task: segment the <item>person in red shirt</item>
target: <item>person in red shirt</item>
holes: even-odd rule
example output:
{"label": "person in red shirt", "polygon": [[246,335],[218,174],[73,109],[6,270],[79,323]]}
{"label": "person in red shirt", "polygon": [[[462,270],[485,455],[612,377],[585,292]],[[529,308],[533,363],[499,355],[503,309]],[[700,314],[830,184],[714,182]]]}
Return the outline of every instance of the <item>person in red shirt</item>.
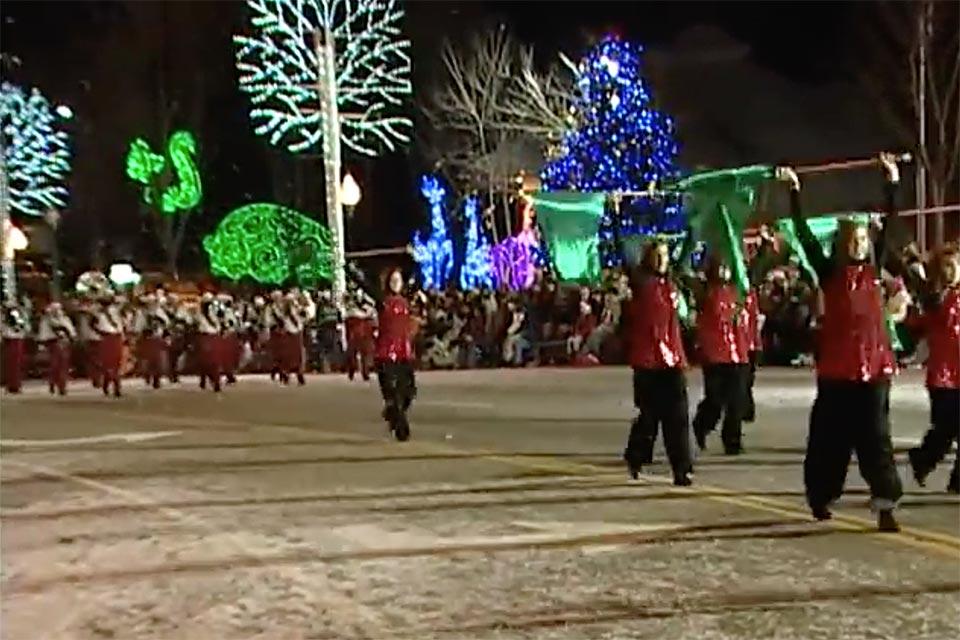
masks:
{"label": "person in red shirt", "polygon": [[411,339],[416,330],[416,320],[411,314],[409,304],[403,296],[404,280],[401,270],[395,267],[390,269],[384,274],[383,287],[385,294],[379,304],[378,327],[374,358],[380,389],[385,405],[382,415],[389,425],[391,431],[398,441],[407,441],[410,436],[410,427],[406,414],[416,394],[416,389],[413,365],[414,356]]}
{"label": "person in red shirt", "polygon": [[[921,298],[924,311],[914,324],[927,339],[930,354],[926,364],[927,373],[926,382],[930,399],[930,415],[931,425],[920,446],[909,450],[908,455],[915,479],[922,487],[928,475],[944,457],[952,444],[960,439],[960,250],[955,246],[947,246],[938,251],[933,262],[933,281],[930,288]],[[953,493],[960,493],[960,455],[954,462],[947,490]]]}
{"label": "person in red shirt", "polygon": [[632,298],[624,305],[622,322],[629,363],[633,370],[634,401],[640,414],[634,419],[623,456],[631,476],[636,478],[643,464],[652,462],[653,447],[658,428],[662,428],[665,447],[672,468],[675,486],[690,486],[693,468],[691,455],[685,370],[687,362],[681,337],[679,306],[683,303],[682,294],[671,278],[669,248],[665,240],[656,239],[646,247],[640,266],[631,277]]}
{"label": "person in red shirt", "polygon": [[882,531],[900,531],[893,511],[902,494],[902,486],[894,461],[889,418],[889,388],[895,368],[894,356],[885,324],[879,267],[884,263],[887,229],[895,214],[894,200],[899,171],[893,155],[883,153],[878,160],[887,177],[887,213],[874,252],[867,226],[848,220],[841,221],[832,254],[827,257],[807,224],[800,207],[800,182],[795,171],[788,167],[777,168],[777,177],[791,185],[791,215],[801,244],[819,279],[824,301],[816,364],[817,392],[811,413],[804,471],[807,500],[816,519],[824,521],[833,517],[828,507],[842,495],[851,455],[856,451],[859,468],[871,491],[872,505],[878,515],[878,528]]}
{"label": "person in red shirt", "polygon": [[348,378],[352,381],[355,377],[358,367],[357,361],[364,382],[370,379],[369,366],[373,356],[374,344],[375,308],[371,301],[361,290],[349,295],[346,304],[346,330],[347,350],[346,357]]}
{"label": "person in red shirt", "polygon": [[693,430],[700,448],[706,449],[706,435],[714,430],[723,415],[721,437],[726,455],[739,455],[742,451],[742,424],[745,412],[746,390],[749,372],[749,335],[750,325],[745,301],[741,301],[731,278],[731,267],[716,256],[711,256],[706,267],[707,281],[697,318],[698,336],[704,383],[704,397],[698,405],[693,421]]}

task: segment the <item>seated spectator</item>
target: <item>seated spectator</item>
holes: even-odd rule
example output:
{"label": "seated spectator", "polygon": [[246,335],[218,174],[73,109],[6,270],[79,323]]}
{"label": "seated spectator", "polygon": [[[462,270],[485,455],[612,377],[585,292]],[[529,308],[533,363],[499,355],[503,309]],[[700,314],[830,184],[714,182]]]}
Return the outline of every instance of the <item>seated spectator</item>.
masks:
{"label": "seated spectator", "polygon": [[586,302],[581,301],[580,306],[580,312],[574,327],[573,332],[567,339],[567,352],[569,356],[574,357],[580,353],[585,340],[593,333],[596,326],[596,317],[590,304]]}
{"label": "seated spectator", "polygon": [[507,303],[508,321],[502,351],[502,359],[504,363],[515,366],[522,366],[525,360],[526,353],[530,347],[530,343],[525,334],[527,322],[526,315],[521,306],[515,300],[511,300]]}

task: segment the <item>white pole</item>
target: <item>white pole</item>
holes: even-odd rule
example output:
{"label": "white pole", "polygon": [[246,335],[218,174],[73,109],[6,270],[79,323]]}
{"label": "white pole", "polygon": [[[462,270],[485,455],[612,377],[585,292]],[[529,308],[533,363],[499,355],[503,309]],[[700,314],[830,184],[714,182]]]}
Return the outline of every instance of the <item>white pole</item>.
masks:
{"label": "white pole", "polygon": [[2,281],[5,301],[16,300],[16,281],[14,255],[13,251],[9,251],[7,245],[10,239],[7,234],[10,227],[9,208],[9,192],[5,160],[5,154],[2,140],[0,140],[0,228],[0,248],[2,248]]}
{"label": "white pole", "polygon": [[318,30],[314,32],[314,41],[318,62],[321,66],[320,73],[319,90],[324,129],[322,154],[324,165],[326,201],[328,227],[333,238],[333,249],[332,298],[342,323],[345,317],[345,303],[344,298],[346,290],[345,259],[345,234],[343,208],[340,190],[341,157],[340,150],[340,129],[337,96],[335,59],[335,44],[331,31],[325,27],[322,33]]}

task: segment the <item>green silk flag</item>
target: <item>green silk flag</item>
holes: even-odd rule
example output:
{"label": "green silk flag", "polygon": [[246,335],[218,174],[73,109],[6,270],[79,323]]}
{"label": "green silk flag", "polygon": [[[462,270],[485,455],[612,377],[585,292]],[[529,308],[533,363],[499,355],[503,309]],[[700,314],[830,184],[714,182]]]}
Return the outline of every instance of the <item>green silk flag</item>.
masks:
{"label": "green silk flag", "polygon": [[[832,254],[835,235],[842,219],[851,220],[858,224],[868,224],[873,214],[861,212],[849,212],[844,214],[826,215],[806,219],[806,223],[821,247],[822,252],[826,257]],[[776,230],[781,236],[788,247],[797,257],[801,268],[805,270],[813,283],[819,287],[819,278],[799,240],[794,223],[792,219],[781,219],[776,222]],[[903,345],[897,329],[897,323],[884,309],[885,326],[893,351],[903,351]]]}
{"label": "green silk flag", "polygon": [[[870,221],[871,213],[852,212],[843,214],[826,215],[810,218],[806,218],[806,222],[812,233],[819,243],[824,256],[829,256],[832,252],[834,240],[841,219],[851,219],[859,224],[865,224]],[[793,220],[786,218],[777,221],[775,227],[787,246],[797,257],[801,267],[805,270],[815,285],[819,286],[818,276],[813,268],[805,251],[800,243]]]}
{"label": "green silk flag", "polygon": [[539,192],[533,199],[537,220],[546,243],[553,266],[560,280],[596,283],[600,281],[601,265],[598,247],[598,230],[604,211],[606,195],[601,193],[560,192]]}
{"label": "green silk flag", "polygon": [[678,181],[671,186],[672,190],[682,191],[686,196],[685,208],[688,224],[697,239],[707,242],[709,249],[725,260],[732,270],[734,282],[741,296],[745,298],[750,288],[749,278],[742,248],[742,239],[749,220],[756,210],[757,191],[762,184],[774,177],[774,167],[769,165],[751,165],[738,168],[701,172]]}

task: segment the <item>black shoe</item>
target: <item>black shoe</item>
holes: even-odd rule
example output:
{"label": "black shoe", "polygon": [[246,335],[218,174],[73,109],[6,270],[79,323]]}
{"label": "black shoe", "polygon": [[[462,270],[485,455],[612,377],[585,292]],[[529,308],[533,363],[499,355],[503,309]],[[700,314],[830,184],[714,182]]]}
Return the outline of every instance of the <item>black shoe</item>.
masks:
{"label": "black shoe", "polygon": [[734,445],[730,446],[725,446],[724,451],[725,455],[731,456],[735,456],[743,454],[745,452],[742,446],[738,445]]}
{"label": "black shoe", "polygon": [[674,486],[682,487],[691,486],[692,484],[692,480],[689,473],[685,473],[674,475],[673,482]]}
{"label": "black shoe", "polygon": [[877,519],[878,525],[878,530],[882,532],[887,532],[894,533],[900,531],[900,526],[893,514],[893,511],[888,509],[878,510],[878,515]]}
{"label": "black shoe", "polygon": [[642,464],[624,454],[623,459],[627,463],[628,473],[629,477],[634,480],[637,480],[639,475],[642,470]]}
{"label": "black shoe", "polygon": [[236,376],[232,374],[228,374],[226,378],[226,383],[231,385],[236,384],[237,380]]}
{"label": "black shoe", "polygon": [[206,378],[202,376],[201,377],[199,382],[199,386],[201,390],[205,390],[206,388]]}
{"label": "black shoe", "polygon": [[832,514],[830,510],[825,506],[816,506],[812,508],[812,514],[815,519],[819,521],[827,521],[832,519]]}
{"label": "black shoe", "polygon": [[152,382],[152,388],[155,389],[160,389],[161,387],[161,382],[159,378],[154,378]]}
{"label": "black shoe", "polygon": [[299,386],[304,386],[305,384],[305,377],[303,373],[298,373],[297,376],[297,382]]}
{"label": "black shoe", "polygon": [[403,412],[399,412],[393,425],[393,430],[396,440],[402,442],[407,441],[410,437],[410,428],[406,416]]}
{"label": "black shoe", "polygon": [[55,390],[55,389],[54,385],[50,384],[48,388],[49,388],[49,392],[52,396],[54,394]]}
{"label": "black shoe", "polygon": [[912,470],[913,476],[919,486],[924,487],[928,472],[924,471],[924,467],[920,459],[921,454],[919,448],[913,448],[908,451],[908,459]]}

